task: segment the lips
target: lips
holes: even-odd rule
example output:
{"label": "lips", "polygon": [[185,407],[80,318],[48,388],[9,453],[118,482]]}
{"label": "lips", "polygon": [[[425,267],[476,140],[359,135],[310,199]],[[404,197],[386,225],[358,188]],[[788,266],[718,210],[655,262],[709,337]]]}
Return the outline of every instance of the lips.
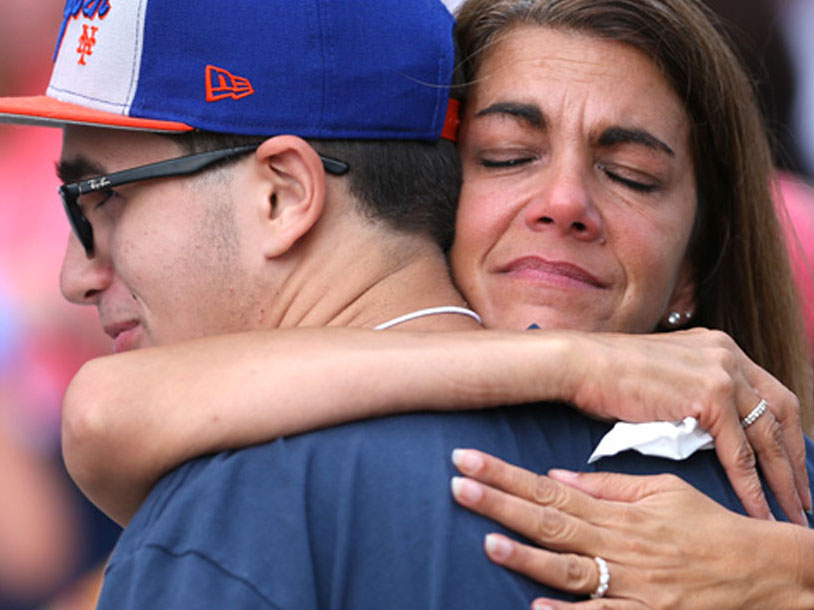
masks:
{"label": "lips", "polygon": [[500,273],[515,276],[533,281],[561,284],[579,284],[600,289],[608,288],[609,284],[600,280],[579,266],[564,262],[553,262],[534,256],[526,256],[514,260],[496,270]]}
{"label": "lips", "polygon": [[139,325],[137,321],[133,320],[104,325],[104,332],[114,340],[114,351],[117,353],[133,349],[139,334]]}

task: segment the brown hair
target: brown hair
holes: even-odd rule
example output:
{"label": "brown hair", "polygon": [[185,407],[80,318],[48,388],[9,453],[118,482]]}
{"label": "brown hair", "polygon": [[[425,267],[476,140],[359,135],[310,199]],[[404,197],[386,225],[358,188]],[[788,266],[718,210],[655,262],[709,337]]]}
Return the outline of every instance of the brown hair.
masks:
{"label": "brown hair", "polygon": [[476,84],[478,67],[487,50],[515,27],[531,25],[578,32],[631,45],[651,57],[683,101],[691,123],[691,145],[698,187],[698,212],[688,254],[693,262],[697,291],[694,324],[726,331],[756,363],[768,370],[799,397],[806,431],[812,432],[814,405],[811,360],[806,348],[804,327],[781,227],[772,202],[772,159],[767,136],[750,82],[707,9],[698,0],[469,0],[459,9],[457,31],[465,83]]}
{"label": "brown hair", "polygon": [[[429,237],[446,252],[451,245],[454,233],[454,223],[461,182],[461,172],[459,158],[455,144],[443,138],[435,142],[408,140],[313,140],[308,142],[321,153],[340,159],[351,167],[346,177],[352,194],[361,213],[371,220],[382,222],[391,229],[404,233]],[[258,136],[235,135],[203,131],[195,131],[169,136],[188,154],[263,142]]]}

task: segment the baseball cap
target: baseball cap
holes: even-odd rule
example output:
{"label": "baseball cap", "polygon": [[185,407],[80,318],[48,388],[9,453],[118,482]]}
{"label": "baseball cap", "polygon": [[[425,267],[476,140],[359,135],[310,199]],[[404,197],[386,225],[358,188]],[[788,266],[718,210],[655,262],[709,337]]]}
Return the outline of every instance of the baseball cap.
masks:
{"label": "baseball cap", "polygon": [[457,121],[457,105],[450,103],[449,92],[454,64],[453,18],[441,0],[67,0],[54,54],[54,70],[45,96],[0,98],[0,122],[61,126],[72,124],[161,132],[180,132],[197,129],[236,134],[269,136],[287,133],[315,139],[393,139],[436,140],[443,134],[453,140]]}

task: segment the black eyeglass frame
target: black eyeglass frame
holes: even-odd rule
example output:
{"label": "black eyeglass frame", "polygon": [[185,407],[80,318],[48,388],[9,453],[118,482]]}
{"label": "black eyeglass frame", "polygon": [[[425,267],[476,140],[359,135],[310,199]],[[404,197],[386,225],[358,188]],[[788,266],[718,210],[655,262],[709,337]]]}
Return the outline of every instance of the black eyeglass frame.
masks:
{"label": "black eyeglass frame", "polygon": [[[67,216],[73,231],[79,240],[88,258],[95,257],[93,230],[78,201],[80,196],[132,183],[155,179],[193,175],[219,162],[256,151],[260,144],[251,144],[189,155],[149,164],[60,186],[58,190]],[[346,162],[317,153],[326,172],[338,176],[349,172],[349,166]]]}

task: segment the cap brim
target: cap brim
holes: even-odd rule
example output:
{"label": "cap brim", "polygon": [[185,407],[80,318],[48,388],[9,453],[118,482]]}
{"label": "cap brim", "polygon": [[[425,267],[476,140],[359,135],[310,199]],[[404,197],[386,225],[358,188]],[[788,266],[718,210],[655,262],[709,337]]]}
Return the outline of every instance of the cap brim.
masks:
{"label": "cap brim", "polygon": [[192,127],[183,123],[131,117],[87,108],[79,105],[61,101],[48,96],[34,96],[32,97],[20,97],[0,98],[0,123],[23,124],[56,127],[68,125],[80,125],[109,128],[156,132],[181,132],[192,131]]}

